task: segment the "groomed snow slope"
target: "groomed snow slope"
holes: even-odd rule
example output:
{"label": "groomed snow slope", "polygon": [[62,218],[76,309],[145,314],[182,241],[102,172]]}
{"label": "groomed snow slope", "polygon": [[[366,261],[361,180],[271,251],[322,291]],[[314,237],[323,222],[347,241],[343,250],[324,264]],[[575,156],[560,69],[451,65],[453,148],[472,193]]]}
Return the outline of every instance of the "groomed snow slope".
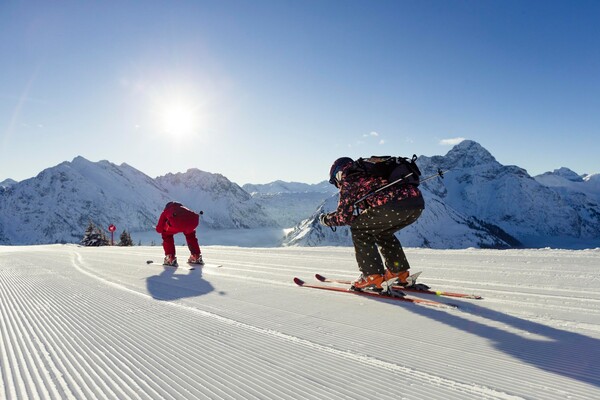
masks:
{"label": "groomed snow slope", "polygon": [[[195,271],[165,268],[158,264],[147,265],[145,260],[161,261],[161,247],[83,248],[72,245],[43,246],[0,247],[0,398],[5,399],[303,399],[600,399],[600,251],[516,250],[442,250],[406,249],[414,270],[423,270],[422,281],[438,289],[482,294],[485,300],[441,300],[459,305],[459,310],[448,310],[296,287],[291,280],[296,275],[312,283],[314,272],[340,278],[354,278],[357,274],[351,248],[291,248],[253,249],[229,247],[204,247],[204,256],[209,265]],[[186,257],[186,249],[178,247],[180,258]]]}

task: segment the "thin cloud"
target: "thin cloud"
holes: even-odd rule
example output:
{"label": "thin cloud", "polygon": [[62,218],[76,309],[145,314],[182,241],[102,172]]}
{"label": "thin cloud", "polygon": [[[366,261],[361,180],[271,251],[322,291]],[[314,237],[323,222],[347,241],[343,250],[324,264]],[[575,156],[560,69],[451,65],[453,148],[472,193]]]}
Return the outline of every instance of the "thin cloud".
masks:
{"label": "thin cloud", "polygon": [[456,137],[458,138],[454,138],[442,139],[439,143],[439,144],[445,146],[452,145],[456,145],[460,143],[466,139],[462,137]]}
{"label": "thin cloud", "polygon": [[[355,145],[360,146],[370,143],[373,143],[373,140],[377,140],[377,137],[378,139],[380,135],[379,133],[375,131],[371,131],[371,132],[363,134],[362,135],[363,140],[357,140],[355,144]],[[380,145],[386,144],[384,139],[380,139],[376,142]],[[350,148],[353,145],[349,145]]]}

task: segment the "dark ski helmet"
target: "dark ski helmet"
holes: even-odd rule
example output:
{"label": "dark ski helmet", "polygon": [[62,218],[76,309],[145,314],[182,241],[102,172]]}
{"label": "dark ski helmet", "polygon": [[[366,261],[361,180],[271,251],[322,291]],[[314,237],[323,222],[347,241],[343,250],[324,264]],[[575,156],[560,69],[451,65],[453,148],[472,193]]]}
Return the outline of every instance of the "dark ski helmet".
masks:
{"label": "dark ski helmet", "polygon": [[342,157],[335,160],[330,169],[330,176],[329,183],[333,184],[333,185],[337,186],[339,182],[336,176],[345,166],[354,162],[354,160],[348,157]]}

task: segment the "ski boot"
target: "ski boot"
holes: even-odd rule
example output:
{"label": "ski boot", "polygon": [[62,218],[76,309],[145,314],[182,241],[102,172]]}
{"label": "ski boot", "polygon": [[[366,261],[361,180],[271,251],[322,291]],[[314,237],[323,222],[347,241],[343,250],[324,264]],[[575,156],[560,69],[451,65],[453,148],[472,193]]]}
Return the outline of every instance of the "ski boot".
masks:
{"label": "ski boot", "polygon": [[369,289],[375,291],[382,291],[382,286],[381,286],[384,281],[382,274],[372,274],[366,276],[362,275],[356,280],[352,283],[351,290],[361,291],[365,289]]}
{"label": "ski boot", "polygon": [[178,266],[177,262],[177,258],[173,255],[166,255],[163,262],[163,265],[167,266],[171,266],[176,267]]}
{"label": "ski boot", "polygon": [[204,265],[204,262],[201,254],[192,254],[188,259],[188,264],[193,264]]}
{"label": "ski boot", "polygon": [[409,272],[408,270],[396,272],[393,272],[388,269],[386,269],[383,280],[390,286],[395,284],[405,286],[407,285],[407,279],[409,276]]}

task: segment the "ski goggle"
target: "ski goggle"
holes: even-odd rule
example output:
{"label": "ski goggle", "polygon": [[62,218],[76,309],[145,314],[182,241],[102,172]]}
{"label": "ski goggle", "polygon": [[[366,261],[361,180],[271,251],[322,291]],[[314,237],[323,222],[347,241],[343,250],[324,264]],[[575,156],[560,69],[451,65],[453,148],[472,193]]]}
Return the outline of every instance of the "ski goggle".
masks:
{"label": "ski goggle", "polygon": [[330,176],[329,183],[337,186],[341,181],[343,175],[342,170],[349,164],[355,162],[351,158],[347,157],[341,157],[336,160],[333,164],[330,169]]}
{"label": "ski goggle", "polygon": [[341,170],[343,166],[339,166],[335,168],[330,178],[329,183],[333,185],[338,186],[338,185],[341,180],[343,173]]}

